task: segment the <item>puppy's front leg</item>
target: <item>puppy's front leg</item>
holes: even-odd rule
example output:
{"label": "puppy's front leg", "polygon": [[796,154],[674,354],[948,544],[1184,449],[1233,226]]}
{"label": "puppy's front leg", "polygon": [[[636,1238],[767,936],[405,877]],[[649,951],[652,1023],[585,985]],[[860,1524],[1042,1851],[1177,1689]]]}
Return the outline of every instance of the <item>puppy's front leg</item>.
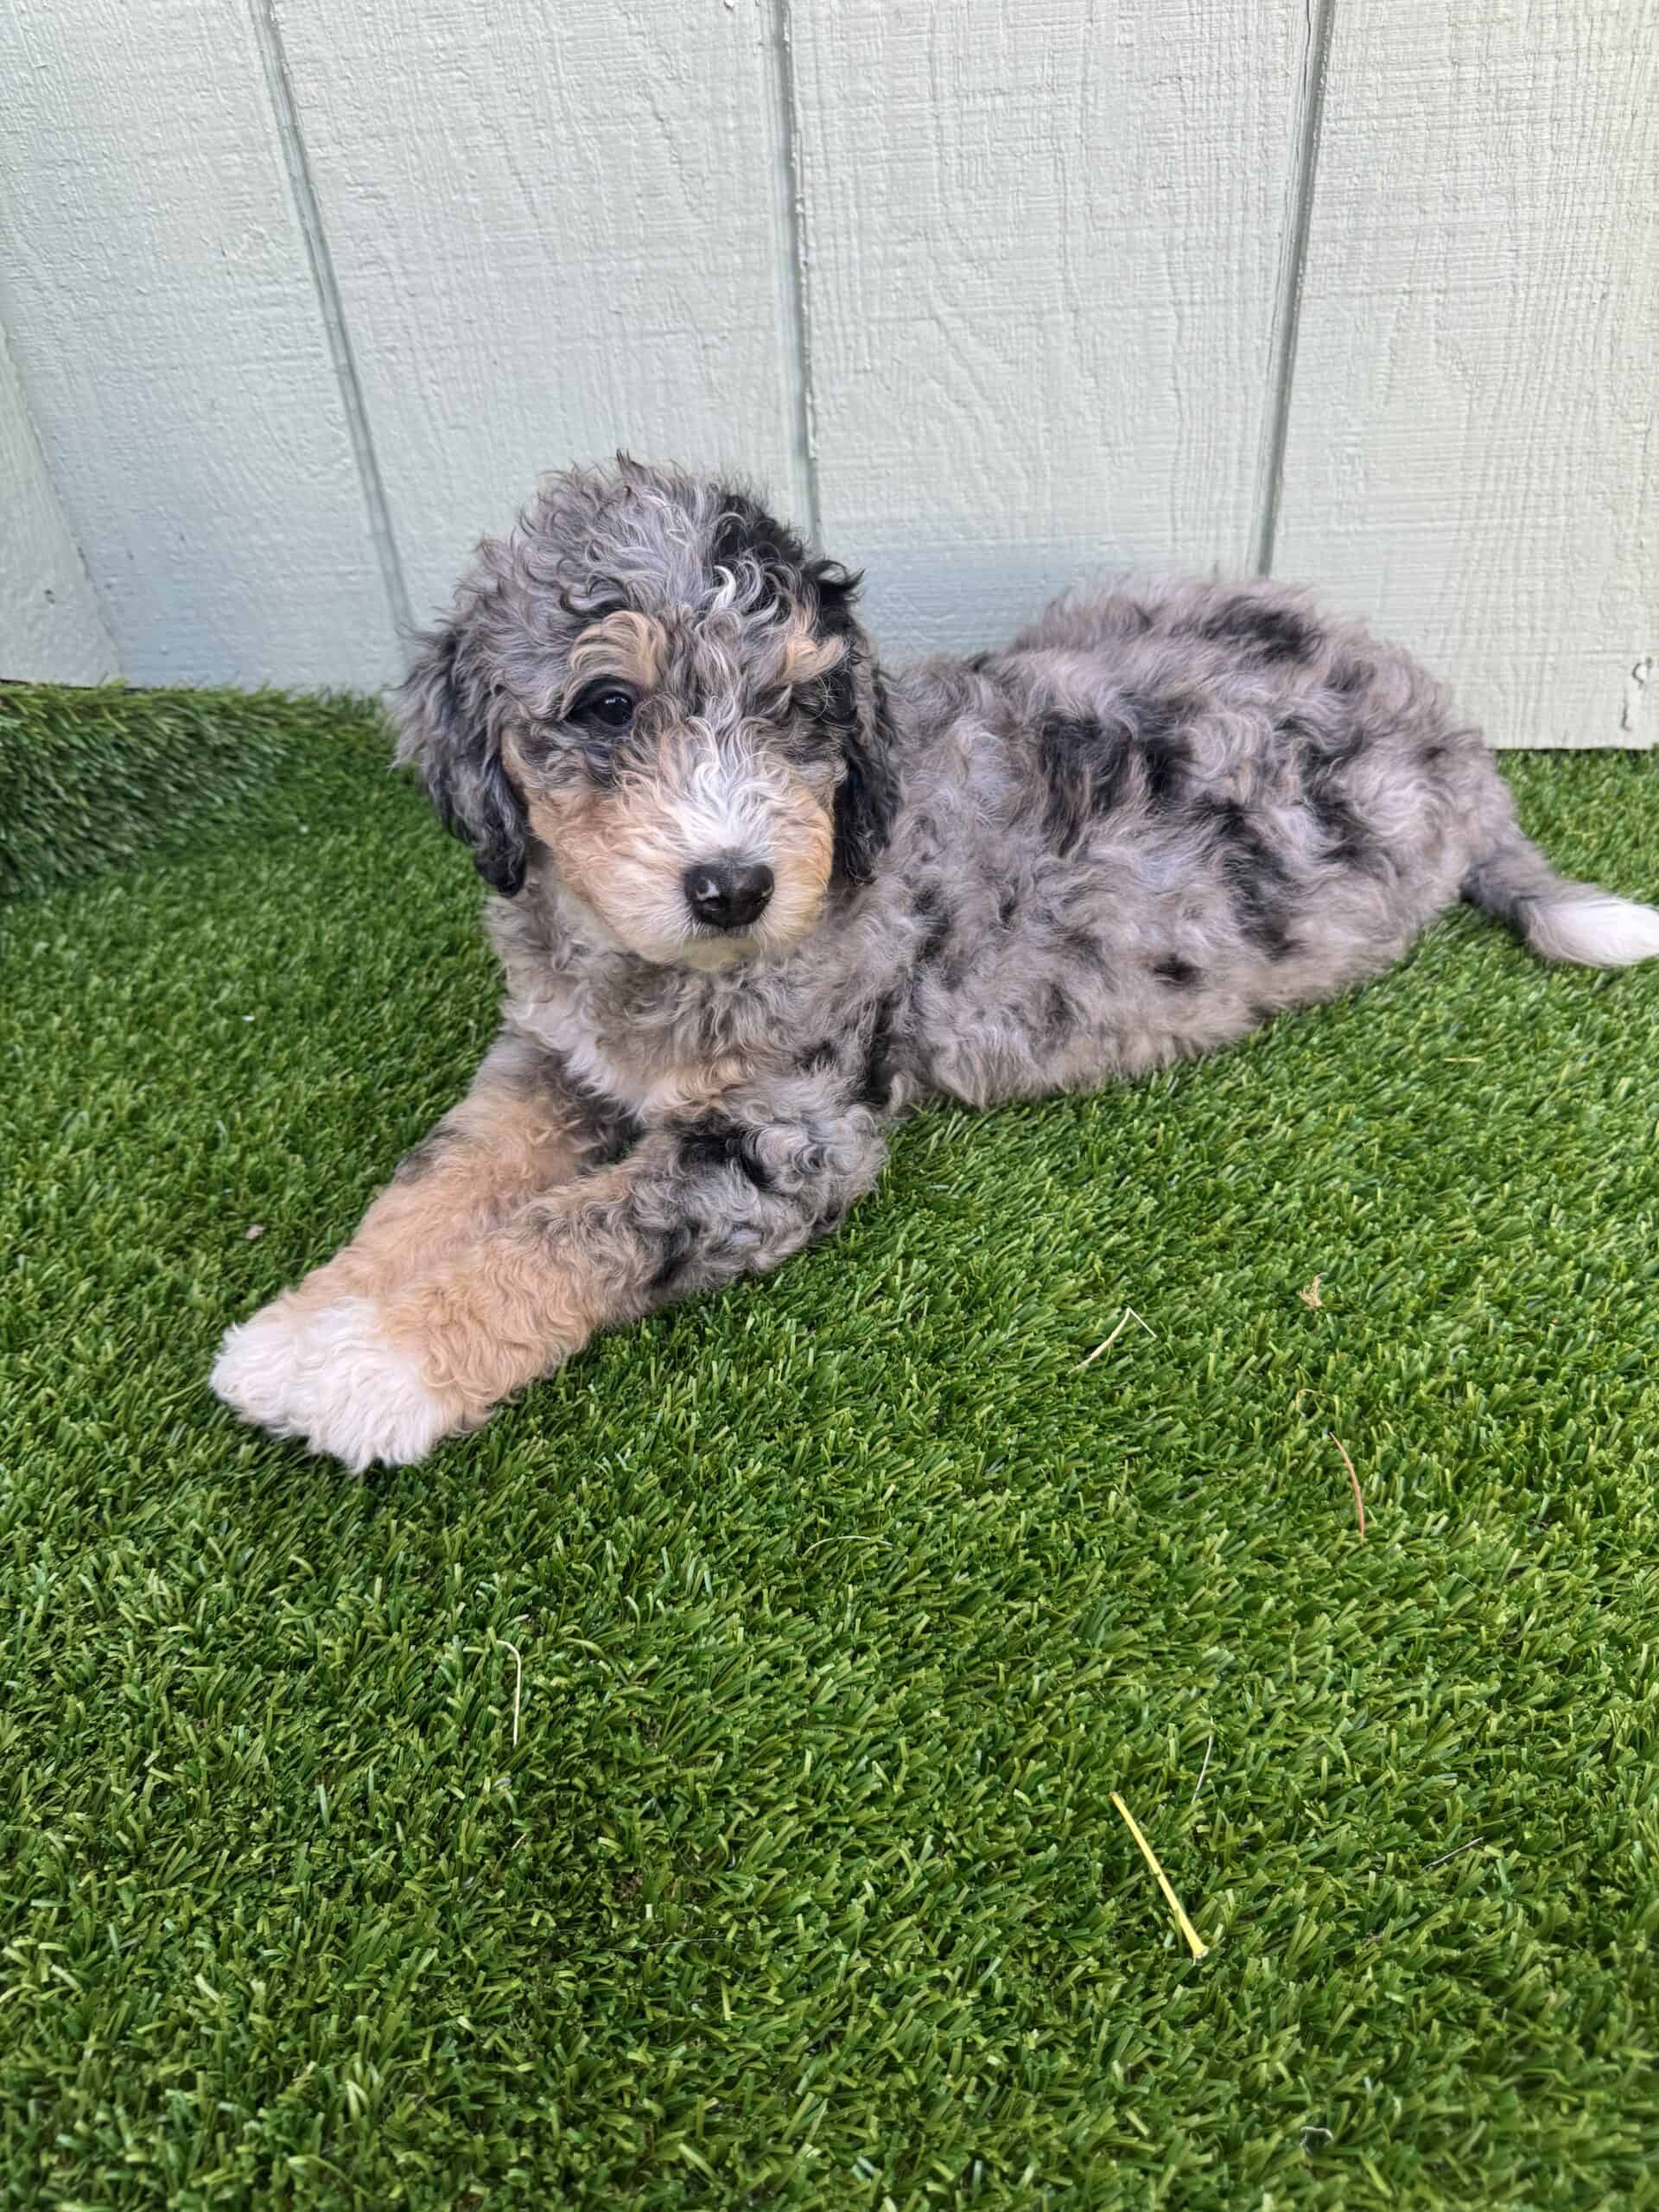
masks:
{"label": "puppy's front leg", "polygon": [[[349,1465],[420,1459],[441,1433],[477,1427],[501,1398],[563,1363],[599,1328],[636,1318],[680,1295],[770,1268],[834,1224],[877,1177],[885,1153],[873,1113],[861,1105],[801,1112],[798,1101],[750,1096],[713,1112],[654,1128],[624,1161],[522,1206],[499,1228],[448,1255],[386,1302],[380,1319],[385,1344],[404,1374],[417,1377],[432,1414],[432,1433],[406,1431],[397,1392],[387,1393],[384,1421],[373,1426],[360,1408]],[[326,1430],[312,1433],[313,1446],[345,1457]]]}
{"label": "puppy's front leg", "polygon": [[531,1198],[572,1179],[599,1154],[604,1135],[534,1047],[505,1033],[488,1054],[469,1092],[406,1159],[368,1209],[352,1242],[331,1260],[226,1336],[211,1380],[216,1393],[245,1418],[281,1435],[301,1435],[359,1470],[389,1450],[400,1458],[419,1457],[456,1421],[446,1405],[437,1405],[386,1336],[383,1317],[389,1300],[468,1243],[495,1230]]}

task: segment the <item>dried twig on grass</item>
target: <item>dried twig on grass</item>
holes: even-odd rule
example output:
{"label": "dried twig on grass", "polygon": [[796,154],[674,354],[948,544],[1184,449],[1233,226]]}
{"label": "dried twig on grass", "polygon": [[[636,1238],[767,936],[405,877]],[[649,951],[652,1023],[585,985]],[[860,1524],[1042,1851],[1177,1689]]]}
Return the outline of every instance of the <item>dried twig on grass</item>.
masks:
{"label": "dried twig on grass", "polygon": [[1078,1372],[1088,1367],[1116,1342],[1131,1319],[1136,1322],[1147,1334],[1157,1334],[1133,1308],[1126,1307],[1120,1319],[1108,1337],[1078,1363]]}
{"label": "dried twig on grass", "polygon": [[1478,1837],[1427,1863],[1422,1871],[1430,1871],[1449,1862],[1456,1858],[1481,1847],[1486,1839]]}
{"label": "dried twig on grass", "polygon": [[1214,1743],[1214,1734],[1212,1731],[1208,1738],[1199,1774],[1190,1803],[1196,1803],[1205,1777]]}
{"label": "dried twig on grass", "polygon": [[522,1684],[522,1657],[517,1644],[498,1637],[496,1640],[501,1648],[512,1654],[515,1662],[515,1684],[512,1710],[512,1745],[516,1747],[519,1740]]}
{"label": "dried twig on grass", "polygon": [[1201,1960],[1210,1952],[1192,1923],[1157,1858],[1121,1796],[1114,1790],[1109,1799],[1126,1823],[1161,1890],[1195,1961]]}
{"label": "dried twig on grass", "polygon": [[1322,1310],[1322,1301],[1320,1292],[1321,1275],[1316,1274],[1310,1282],[1300,1289],[1298,1294],[1301,1300],[1312,1310]]}
{"label": "dried twig on grass", "polygon": [[1327,1436],[1339,1452],[1348,1471],[1356,1503],[1359,1538],[1363,1541],[1366,1534],[1366,1513],[1359,1481],[1351,1459],[1344,1446],[1331,1431],[1327,1430]]}

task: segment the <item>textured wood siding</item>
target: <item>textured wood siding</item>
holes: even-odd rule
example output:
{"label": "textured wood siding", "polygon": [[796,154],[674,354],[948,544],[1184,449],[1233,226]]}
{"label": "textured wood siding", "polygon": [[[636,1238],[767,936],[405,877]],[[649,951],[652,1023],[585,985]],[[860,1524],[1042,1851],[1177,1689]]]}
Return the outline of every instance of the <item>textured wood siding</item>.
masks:
{"label": "textured wood siding", "polygon": [[118,673],[115,648],[46,465],[14,364],[0,331],[0,680],[54,679],[77,683],[97,683]]}
{"label": "textured wood siding", "polygon": [[462,562],[481,532],[505,527],[543,469],[627,448],[642,454],[746,466],[798,510],[806,491],[798,457],[789,241],[766,11],[754,3],[673,6],[652,0],[549,6],[544,0],[492,0],[488,7],[395,0],[344,9],[337,0],[283,0],[278,18],[299,118],[413,605],[422,615],[448,601]]}
{"label": "textured wood siding", "polygon": [[844,0],[795,10],[813,423],[825,541],[868,569],[870,604],[881,630],[907,645],[968,647],[1011,626],[1071,580],[1129,564],[1245,567],[1251,556],[1305,32],[1301,0],[1149,0],[1106,10],[1067,0]]}
{"label": "textured wood siding", "polygon": [[315,683],[380,679],[394,660],[389,610],[252,21],[245,7],[210,0],[27,0],[0,12],[0,308],[47,461],[130,679],[141,682]]}
{"label": "textured wood siding", "polygon": [[1478,7],[1393,0],[1382,8],[1340,7],[1327,86],[1274,561],[1277,571],[1318,581],[1344,605],[1389,628],[1454,677],[1464,709],[1499,744],[1625,747],[1654,741],[1659,689],[1646,680],[1659,640],[1659,9],[1649,0],[1484,0]]}
{"label": "textured wood siding", "polygon": [[0,561],[0,671],[375,686],[397,667],[398,628],[441,606],[477,535],[506,524],[540,469],[622,446],[747,474],[868,575],[871,616],[892,652],[995,640],[1064,583],[1128,567],[1255,568],[1306,577],[1420,647],[1499,742],[1639,744],[1656,731],[1655,378],[1659,0],[1495,0],[1481,9],[1318,0],[24,0],[0,25],[0,312],[16,372],[0,386],[0,454],[10,474]]}

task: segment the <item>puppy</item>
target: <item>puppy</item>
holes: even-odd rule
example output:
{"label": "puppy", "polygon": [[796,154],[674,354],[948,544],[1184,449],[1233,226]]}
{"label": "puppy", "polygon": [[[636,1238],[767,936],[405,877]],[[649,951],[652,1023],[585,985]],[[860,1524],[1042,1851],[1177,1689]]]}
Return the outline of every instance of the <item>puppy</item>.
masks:
{"label": "puppy", "polygon": [[854,613],[856,578],[804,545],[745,492],[626,460],[550,479],[508,539],[485,543],[446,623],[425,639],[400,699],[401,758],[417,766],[445,822],[472,843],[505,982],[501,1029],[467,1096],[405,1160],[341,1253],[225,1338],[212,1384],[242,1416],[356,1469],[415,1461],[576,1353],[595,1331],[779,1263],[836,1224],[880,1172],[885,1128],[923,1094],[977,1104],[1101,1084],[1233,1042],[1281,1010],[1324,999],[1383,969],[1459,896],[1503,919],[1545,958],[1611,966],[1659,954],[1659,912],[1560,878],[1520,832],[1489,752],[1409,657],[1272,582],[1166,584],[1060,601],[1005,650],[884,675]]}

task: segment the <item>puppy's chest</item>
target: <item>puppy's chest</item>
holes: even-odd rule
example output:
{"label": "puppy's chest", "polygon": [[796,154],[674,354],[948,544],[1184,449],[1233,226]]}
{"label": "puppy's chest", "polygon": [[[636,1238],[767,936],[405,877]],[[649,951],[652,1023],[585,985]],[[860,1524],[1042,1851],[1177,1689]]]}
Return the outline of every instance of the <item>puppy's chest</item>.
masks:
{"label": "puppy's chest", "polygon": [[760,1010],[736,1000],[651,990],[582,989],[508,1006],[512,1025],[557,1055],[577,1081],[631,1114],[647,1122],[705,1110],[732,1089],[764,1077],[779,1056]]}

